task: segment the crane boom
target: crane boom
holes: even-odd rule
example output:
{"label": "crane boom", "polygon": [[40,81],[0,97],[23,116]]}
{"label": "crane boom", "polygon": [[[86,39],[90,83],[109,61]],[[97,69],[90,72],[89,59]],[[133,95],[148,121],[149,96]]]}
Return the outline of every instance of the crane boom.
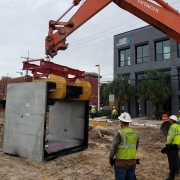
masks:
{"label": "crane boom", "polygon": [[[158,5],[147,0],[100,0],[96,1],[92,0],[86,0],[84,3],[71,18],[68,22],[55,21],[51,20],[49,23],[49,30],[48,35],[45,40],[46,54],[52,58],[57,55],[58,50],[65,50],[69,46],[65,42],[67,37],[86,22],[96,14],[112,2],[113,2],[121,8],[127,11],[151,25],[158,29],[180,43],[180,13],[163,0],[153,0],[160,5]],[[73,2],[74,6],[78,5],[81,0],[74,0]],[[53,32],[56,30],[54,34]]]}

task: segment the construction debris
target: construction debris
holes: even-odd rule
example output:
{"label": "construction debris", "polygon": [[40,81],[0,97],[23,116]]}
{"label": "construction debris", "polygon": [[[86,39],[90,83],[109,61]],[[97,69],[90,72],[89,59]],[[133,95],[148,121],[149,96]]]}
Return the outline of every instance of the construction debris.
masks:
{"label": "construction debris", "polygon": [[96,127],[92,128],[89,132],[89,138],[92,139],[101,139],[102,137],[101,131],[97,128]]}

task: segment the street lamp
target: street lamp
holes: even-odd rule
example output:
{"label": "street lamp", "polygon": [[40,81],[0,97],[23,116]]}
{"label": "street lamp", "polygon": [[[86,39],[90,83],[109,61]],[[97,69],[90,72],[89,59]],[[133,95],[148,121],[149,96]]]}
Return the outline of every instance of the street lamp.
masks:
{"label": "street lamp", "polygon": [[100,109],[100,65],[96,65],[94,66],[98,67],[98,112]]}

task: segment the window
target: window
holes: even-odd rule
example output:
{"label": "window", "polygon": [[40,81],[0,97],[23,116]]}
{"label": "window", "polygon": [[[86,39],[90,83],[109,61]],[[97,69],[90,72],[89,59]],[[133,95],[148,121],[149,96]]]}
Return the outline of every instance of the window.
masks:
{"label": "window", "polygon": [[138,73],[140,74],[136,74],[136,82],[140,82],[142,78],[144,75],[144,73]]}
{"label": "window", "polygon": [[[140,74],[136,74],[136,88],[137,86],[141,81],[141,80],[144,75],[144,73],[138,73]],[[136,90],[137,92],[137,89]]]}
{"label": "window", "polygon": [[178,42],[178,47],[177,51],[178,53],[178,57],[180,57],[180,44]]}
{"label": "window", "polygon": [[130,75],[121,75],[125,78],[124,79],[128,80],[129,85],[130,83]]}
{"label": "window", "polygon": [[120,50],[119,53],[119,59],[120,57],[119,63],[119,67],[128,66],[130,65],[130,49],[123,49],[125,50]]}
{"label": "window", "polygon": [[165,60],[170,59],[170,41],[168,40],[163,40],[165,41],[156,42],[155,46],[156,50],[156,61]]}
{"label": "window", "polygon": [[164,74],[166,78],[165,78],[167,83],[171,85],[171,71],[169,70],[163,70],[161,69],[157,71],[164,73],[162,74]]}
{"label": "window", "polygon": [[162,71],[166,77],[166,79],[167,83],[171,85],[171,75],[170,70],[164,70],[166,71]]}
{"label": "window", "polygon": [[137,64],[149,62],[149,56],[148,49],[148,45],[144,45],[136,47],[136,62]]}
{"label": "window", "polygon": [[178,69],[178,87],[180,91],[180,69]]}
{"label": "window", "polygon": [[124,79],[128,80],[128,83],[130,83],[130,74],[129,73],[127,74],[118,74],[118,77],[122,76]]}

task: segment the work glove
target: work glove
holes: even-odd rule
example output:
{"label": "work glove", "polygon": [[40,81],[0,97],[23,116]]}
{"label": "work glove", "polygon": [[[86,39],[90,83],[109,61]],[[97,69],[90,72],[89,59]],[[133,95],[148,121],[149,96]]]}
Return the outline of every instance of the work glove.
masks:
{"label": "work glove", "polygon": [[136,164],[140,164],[140,163],[139,159],[136,159]]}
{"label": "work glove", "polygon": [[162,154],[167,153],[168,153],[169,147],[169,145],[167,145],[163,148],[162,148],[161,152]]}
{"label": "work glove", "polygon": [[177,144],[173,144],[169,145],[169,148],[172,149],[179,149]]}
{"label": "work glove", "polygon": [[113,167],[115,163],[115,159],[111,159],[109,162],[109,164]]}

